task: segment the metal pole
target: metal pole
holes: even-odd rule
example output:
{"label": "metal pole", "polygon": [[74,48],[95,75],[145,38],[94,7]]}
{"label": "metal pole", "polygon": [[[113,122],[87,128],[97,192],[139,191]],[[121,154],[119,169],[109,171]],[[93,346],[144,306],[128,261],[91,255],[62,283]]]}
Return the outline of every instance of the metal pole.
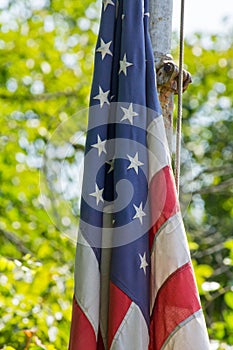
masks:
{"label": "metal pole", "polygon": [[182,106],[183,102],[182,98],[183,90],[183,84],[182,77],[183,69],[184,47],[184,16],[185,0],[181,0],[181,11],[180,32],[180,42],[179,63],[179,70],[178,91],[178,109],[176,127],[176,143],[175,164],[175,181],[178,195],[179,197],[180,172],[180,166],[181,148],[181,144],[182,122]]}
{"label": "metal pole", "polygon": [[155,61],[159,60],[163,57],[170,54],[171,48],[172,26],[173,2],[173,0],[150,0],[150,30],[152,45],[154,51]]}
{"label": "metal pole", "polygon": [[173,4],[173,0],[150,0],[150,32],[155,61],[155,63],[157,74],[157,84],[159,96],[163,114],[166,132],[170,153],[172,153],[173,120],[174,96],[174,91],[177,87],[176,81],[174,82],[175,77],[177,77],[177,66],[173,63],[171,53],[172,24]]}

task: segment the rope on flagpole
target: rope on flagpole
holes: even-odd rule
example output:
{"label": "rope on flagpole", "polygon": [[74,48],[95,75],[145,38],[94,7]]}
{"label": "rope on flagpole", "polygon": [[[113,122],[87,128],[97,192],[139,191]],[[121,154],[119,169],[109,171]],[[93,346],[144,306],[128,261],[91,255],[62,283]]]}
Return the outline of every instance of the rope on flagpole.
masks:
{"label": "rope on flagpole", "polygon": [[175,180],[177,191],[178,196],[179,196],[180,174],[180,168],[181,148],[181,144],[182,122],[182,113],[183,91],[183,72],[184,50],[184,16],[185,0],[181,0],[181,9],[180,22],[180,26],[179,59],[179,69],[178,90],[178,111],[177,115],[176,136],[176,142],[175,163]]}

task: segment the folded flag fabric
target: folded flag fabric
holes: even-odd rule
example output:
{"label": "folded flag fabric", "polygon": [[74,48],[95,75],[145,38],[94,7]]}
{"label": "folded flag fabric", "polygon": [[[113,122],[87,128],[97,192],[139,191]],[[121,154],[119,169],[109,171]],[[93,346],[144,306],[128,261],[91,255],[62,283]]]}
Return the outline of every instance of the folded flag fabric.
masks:
{"label": "folded flag fabric", "polygon": [[69,350],[166,350],[209,350],[209,342],[191,263],[190,256],[176,192],[161,112],[156,89],[154,62],[148,28],[149,16],[149,7],[148,0],[103,0],[100,28],[96,49],[94,74],[90,102],[89,120],[86,145],[79,232],[76,252],[75,275],[75,284]]}

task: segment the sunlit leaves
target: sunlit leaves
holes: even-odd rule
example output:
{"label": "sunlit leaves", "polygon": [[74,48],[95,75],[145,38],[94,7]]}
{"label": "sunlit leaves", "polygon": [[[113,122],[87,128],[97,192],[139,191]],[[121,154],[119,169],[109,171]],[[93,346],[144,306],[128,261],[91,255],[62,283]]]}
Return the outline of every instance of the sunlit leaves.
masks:
{"label": "sunlit leaves", "polygon": [[[68,344],[71,305],[73,290],[73,268],[75,249],[74,243],[55,227],[56,222],[52,222],[44,209],[40,192],[39,173],[42,166],[45,148],[56,127],[88,104],[93,62],[93,54],[98,24],[99,6],[89,0],[81,2],[65,1],[49,1],[45,0],[29,1],[20,0],[16,2],[5,0],[1,15],[0,66],[0,97],[1,101],[0,160],[1,201],[0,206],[0,247],[1,252],[0,265],[1,274],[0,281],[0,348],[9,349],[45,349],[50,350],[67,348]],[[81,126],[85,130],[86,114],[80,115],[81,118],[76,125],[78,131]],[[64,210],[60,228],[69,226],[69,218]]]}
{"label": "sunlit leaves", "polygon": [[[184,219],[189,232],[191,252],[194,260],[194,266],[202,302],[205,312],[211,338],[225,341],[233,345],[231,325],[232,319],[232,309],[231,305],[233,278],[232,261],[233,257],[232,250],[232,228],[233,212],[232,208],[233,188],[233,145],[232,141],[233,125],[233,105],[231,97],[233,93],[232,74],[233,64],[232,33],[224,35],[195,34],[188,38],[185,47],[185,58],[186,68],[193,74],[193,83],[184,95],[183,124],[183,136],[186,149],[189,153],[192,164],[192,179],[185,182],[185,190],[192,190],[192,202],[187,210],[187,214]],[[184,176],[187,171],[185,162],[182,168]]]}

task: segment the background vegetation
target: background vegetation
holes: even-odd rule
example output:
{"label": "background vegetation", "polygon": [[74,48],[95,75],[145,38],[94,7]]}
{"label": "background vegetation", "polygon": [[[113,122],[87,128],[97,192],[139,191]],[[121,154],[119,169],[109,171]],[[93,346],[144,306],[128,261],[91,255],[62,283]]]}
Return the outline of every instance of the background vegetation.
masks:
{"label": "background vegetation", "polygon": [[[93,55],[98,27],[100,4],[89,0],[74,2],[70,0],[17,0],[5,0],[0,2],[1,9],[0,18],[0,115],[1,119],[0,140],[0,273],[0,348],[7,350],[66,349],[68,344],[73,288],[73,270],[75,247],[72,233],[77,226],[79,191],[73,191],[77,186],[78,165],[83,155],[83,131],[86,127],[86,113],[76,113],[88,105],[93,63]],[[188,38],[185,47],[185,60],[188,70],[193,74],[193,83],[184,97],[184,140],[182,182],[182,201],[184,205],[184,217],[199,289],[211,338],[233,346],[233,246],[232,229],[233,209],[232,184],[233,122],[233,33],[213,35],[196,34]],[[57,179],[61,164],[64,170],[62,183]],[[58,138],[66,132],[64,145],[57,143]],[[56,129],[62,123],[69,127]]]}

